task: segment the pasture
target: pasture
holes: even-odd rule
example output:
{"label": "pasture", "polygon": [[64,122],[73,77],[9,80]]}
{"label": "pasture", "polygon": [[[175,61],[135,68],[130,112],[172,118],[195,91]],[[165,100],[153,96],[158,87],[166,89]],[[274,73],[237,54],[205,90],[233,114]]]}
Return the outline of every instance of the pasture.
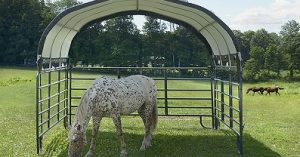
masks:
{"label": "pasture", "polygon": [[[259,156],[268,156],[272,157],[277,156],[296,157],[300,157],[300,82],[277,82],[264,82],[253,84],[244,83],[244,121],[245,125],[244,136],[244,156],[248,157]],[[198,118],[159,117],[158,126],[155,132],[152,147],[144,152],[138,152],[143,136],[143,125],[140,117],[123,117],[122,121],[125,134],[125,140],[128,146],[129,157],[133,156],[136,157],[144,156],[155,157],[177,157],[218,156],[223,157],[234,156],[238,156],[236,152],[235,137],[225,130],[218,131],[214,130],[204,129],[200,127]],[[0,67],[0,152],[0,156],[36,156],[35,129],[35,81],[36,69],[25,68]],[[119,143],[116,136],[114,126],[111,119],[106,118],[101,122],[100,131],[98,135],[96,152],[99,156],[110,157],[119,155]],[[46,134],[43,146],[44,156],[66,156],[67,152],[67,132],[61,124],[53,130]],[[278,85],[286,88],[280,92],[282,96],[276,96],[274,93],[268,96],[245,94],[246,88],[254,86],[270,86],[273,85]],[[185,87],[198,85],[192,82],[184,82],[175,85]],[[86,153],[90,142],[91,128],[88,129],[88,145],[84,148]],[[76,75],[92,75],[94,74],[79,73]]]}

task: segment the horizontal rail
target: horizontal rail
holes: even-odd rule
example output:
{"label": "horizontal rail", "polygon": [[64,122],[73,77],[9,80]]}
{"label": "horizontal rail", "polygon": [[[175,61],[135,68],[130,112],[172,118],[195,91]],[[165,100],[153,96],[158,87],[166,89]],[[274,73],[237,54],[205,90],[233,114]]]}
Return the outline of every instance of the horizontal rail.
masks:
{"label": "horizontal rail", "polygon": [[240,86],[240,84],[238,83],[232,82],[225,80],[223,80],[216,78],[213,80],[217,81],[230,84],[238,86]]}
{"label": "horizontal rail", "polygon": [[[194,91],[197,92],[195,91],[205,92],[209,92],[212,90],[208,89],[167,89],[167,91],[179,91],[177,92],[182,91],[180,92],[184,91],[189,92],[190,90],[190,92]],[[71,90],[87,90],[87,88],[71,88]],[[156,91],[165,91],[165,89],[159,89]]]}
{"label": "horizontal rail", "polygon": [[234,99],[239,100],[241,99],[237,97],[226,93],[219,90],[215,89],[215,91],[221,94],[223,94]]}
{"label": "horizontal rail", "polygon": [[[184,108],[185,109],[191,109],[195,108],[202,109],[210,109],[213,107],[209,106],[177,106],[179,107],[173,106],[168,106],[168,108],[180,109]],[[164,108],[166,107],[160,106],[157,108]]]}
{"label": "horizontal rail", "polygon": [[95,78],[71,78],[71,80],[95,80]]}
{"label": "horizontal rail", "polygon": [[238,112],[240,112],[240,111],[232,106],[229,105],[225,103],[223,103],[224,105],[225,106],[234,110]]}
{"label": "horizontal rail", "polygon": [[163,80],[167,80],[174,81],[175,80],[180,81],[180,80],[184,81],[191,80],[191,81],[196,80],[202,80],[209,81],[212,79],[210,78],[176,78],[168,77],[166,78],[154,78],[154,80],[162,81]]}
{"label": "horizontal rail", "polygon": [[55,107],[56,107],[60,104],[69,99],[67,98],[64,99],[57,103],[51,106],[51,107],[44,110],[38,113],[38,115],[40,115],[50,110]]}
{"label": "horizontal rail", "polygon": [[87,88],[71,88],[71,90],[87,90]]}
{"label": "horizontal rail", "polygon": [[49,97],[39,100],[38,103],[41,103],[45,101],[55,97],[59,95],[64,93],[65,92],[69,90],[67,89],[64,90]]}
{"label": "horizontal rail", "polygon": [[[199,116],[206,117],[212,117],[212,115],[197,114],[192,114],[188,115],[184,114],[167,114],[169,115],[162,114],[158,114],[158,116],[164,116],[171,117],[169,116],[178,117],[201,117]],[[138,116],[138,114],[129,114],[127,115],[122,115],[125,116]],[[70,114],[69,115],[73,116],[76,114]]]}
{"label": "horizontal rail", "polygon": [[209,80],[210,82],[211,78],[171,78],[167,77],[167,80]]}
{"label": "horizontal rail", "polygon": [[196,70],[208,70],[211,68],[209,67],[74,67],[71,69],[100,69],[98,70],[105,69],[131,69],[144,70],[142,69],[153,70],[183,70],[187,69]]}
{"label": "horizontal rail", "polygon": [[239,125],[241,124],[237,121],[237,120],[232,117],[231,117],[228,115],[224,113],[222,114],[224,115],[228,118],[233,121]]}
{"label": "horizontal rail", "polygon": [[54,82],[53,83],[40,86],[38,89],[42,89],[46,87],[52,86],[66,81],[67,80],[65,77],[65,79]]}
{"label": "horizontal rail", "polygon": [[220,112],[222,112],[222,110],[218,108],[213,108]]}
{"label": "horizontal rail", "polygon": [[[40,138],[52,128],[60,122],[66,117],[68,116],[66,115],[63,116],[63,117],[58,120],[58,121],[51,125],[50,126],[50,127],[43,132],[39,134],[39,138]],[[40,126],[39,125],[39,127],[40,127]]]}
{"label": "horizontal rail", "polygon": [[71,99],[81,99],[81,96],[72,96]]}
{"label": "horizontal rail", "polygon": [[[210,109],[213,107],[209,106],[168,106],[167,108],[180,109]],[[157,108],[162,109],[166,108],[167,107],[162,106],[158,106]],[[79,107],[75,105],[70,106],[73,108],[74,107]]]}
{"label": "horizontal rail", "polygon": [[53,72],[65,70],[67,70],[67,67],[66,66],[62,67],[58,68],[59,67],[52,68],[42,69],[40,72],[40,74],[43,74]]}
{"label": "horizontal rail", "polygon": [[60,111],[55,113],[55,114],[50,116],[50,118],[49,118],[44,121],[40,123],[39,123],[38,127],[40,127],[48,122],[52,119],[63,111],[64,111],[68,108],[66,107],[60,110]]}
{"label": "horizontal rail", "polygon": [[[203,98],[189,97],[168,97],[167,100],[207,100],[208,101],[213,99],[210,98]],[[165,98],[161,97],[156,99],[160,100],[165,100]]]}
{"label": "horizontal rail", "polygon": [[232,109],[238,112],[240,112],[240,110],[233,107],[229,105],[224,102],[220,101],[222,100],[216,99],[215,98],[216,101],[222,104],[227,107]]}
{"label": "horizontal rail", "polygon": [[220,121],[226,126],[233,131],[233,133],[237,135],[238,136],[240,136],[240,133],[234,129],[235,128],[230,127],[230,125],[225,122],[219,117],[217,115],[217,117],[219,120]]}
{"label": "horizontal rail", "polygon": [[[209,81],[212,79],[210,78],[174,78],[168,77],[167,79],[165,78],[153,78],[153,80],[158,80],[156,81],[164,80],[168,80],[172,81],[176,80],[178,81],[183,80],[181,81],[192,80],[190,81],[197,80],[204,80]],[[95,80],[95,78],[79,78],[73,77],[75,78],[71,78],[71,80],[79,80],[77,81],[83,80],[81,81],[88,80]]]}
{"label": "horizontal rail", "polygon": [[188,91],[186,92],[191,91],[196,91],[194,92],[198,91],[205,92],[209,92],[212,90],[210,89],[166,89],[168,90],[163,89],[159,89],[156,91]]}
{"label": "horizontal rail", "polygon": [[[209,98],[201,98],[187,97],[169,97],[166,99],[171,100],[208,100],[206,101],[211,100],[213,99]],[[72,96],[71,99],[81,99],[81,96]],[[164,100],[166,98],[161,97],[156,99],[160,100]]]}

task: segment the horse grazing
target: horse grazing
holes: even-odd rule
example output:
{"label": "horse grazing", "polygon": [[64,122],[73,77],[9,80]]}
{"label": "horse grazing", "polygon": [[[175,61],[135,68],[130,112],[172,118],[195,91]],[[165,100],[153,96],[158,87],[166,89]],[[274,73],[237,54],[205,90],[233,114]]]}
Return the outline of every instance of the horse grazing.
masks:
{"label": "horse grazing", "polygon": [[141,152],[151,145],[152,135],[157,123],[157,107],[156,100],[157,88],[153,79],[140,75],[134,75],[125,78],[117,79],[106,77],[97,78],[83,96],[77,109],[77,113],[75,115],[73,126],[70,127],[69,136],[69,142],[68,155],[71,157],[75,157],[79,156],[86,142],[86,131],[89,121],[92,116],[93,124],[91,144],[88,153],[85,155],[88,157],[92,156],[96,145],[96,138],[99,128],[101,119],[104,117],[112,117],[117,133],[118,138],[121,144],[121,149],[120,156],[123,157],[127,156],[126,144],[124,140],[120,116],[123,114],[128,114],[137,111],[142,119],[145,127],[145,134],[140,150]]}
{"label": "horse grazing", "polygon": [[264,90],[264,88],[262,87],[257,87],[259,88],[255,87],[250,87],[252,88],[248,88],[246,94],[247,94],[251,91],[253,92],[253,96],[257,91],[259,94],[263,94]]}
{"label": "horse grazing", "polygon": [[276,96],[278,94],[279,95],[281,94],[277,91],[285,89],[278,86],[273,86],[271,87],[264,88],[264,91],[268,92],[266,94],[266,95],[269,94],[269,96],[272,92],[276,92]]}

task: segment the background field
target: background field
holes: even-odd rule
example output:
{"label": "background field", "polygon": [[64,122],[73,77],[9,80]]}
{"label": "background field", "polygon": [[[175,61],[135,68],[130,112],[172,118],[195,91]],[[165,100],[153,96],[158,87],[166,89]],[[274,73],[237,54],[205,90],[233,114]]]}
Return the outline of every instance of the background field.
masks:
{"label": "background field", "polygon": [[[268,96],[255,95],[255,96],[244,94],[244,103],[245,137],[244,142],[245,156],[289,156],[300,157],[300,90],[300,82],[275,82],[265,82],[254,84],[244,84],[244,89],[253,86],[264,86],[279,85],[285,88],[281,93],[281,96],[272,95]],[[160,117],[158,127],[155,133],[155,138],[153,142],[153,146],[148,150],[144,152],[139,152],[138,149],[141,143],[143,135],[143,128],[141,120],[137,117],[122,117],[125,134],[125,139],[128,145],[129,156],[147,156],[151,157],[156,156],[162,157],[187,156],[191,157],[195,156],[237,156],[235,145],[235,137],[225,130],[219,131],[204,129],[199,126],[199,118],[188,118]],[[35,81],[36,69],[20,68],[0,67],[0,156],[36,156],[35,131]],[[111,119],[103,119],[101,127],[101,132],[98,137],[97,154],[108,157],[119,155],[119,145]],[[67,133],[60,124],[45,136],[44,143],[44,156],[66,156],[67,148]],[[185,86],[192,82],[187,82],[180,85]],[[92,132],[88,130],[88,136]],[[85,152],[87,151],[88,147],[86,147]]]}

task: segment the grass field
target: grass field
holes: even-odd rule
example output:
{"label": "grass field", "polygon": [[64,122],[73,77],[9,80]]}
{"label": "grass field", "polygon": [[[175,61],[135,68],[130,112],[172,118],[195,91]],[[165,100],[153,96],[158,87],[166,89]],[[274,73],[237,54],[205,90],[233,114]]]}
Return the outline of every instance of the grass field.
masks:
{"label": "grass field", "polygon": [[[275,84],[286,88],[281,92],[281,96],[272,95],[268,96],[255,95],[255,96],[244,94],[244,120],[245,124],[244,137],[244,156],[249,157],[281,156],[288,157],[300,157],[300,82],[265,82],[254,84],[245,83],[244,88],[255,86],[270,86]],[[199,126],[199,118],[160,117],[154,140],[151,148],[144,152],[138,151],[143,135],[143,130],[142,121],[136,117],[124,117],[122,121],[125,134],[125,139],[128,146],[129,156],[140,157],[138,156],[157,157],[183,157],[214,156],[226,157],[237,156],[235,144],[235,137],[225,130],[218,131],[214,130],[204,129]],[[35,131],[35,80],[36,70],[27,68],[18,68],[0,67],[0,156],[36,156]],[[111,119],[105,118],[102,122],[97,142],[97,156],[109,157],[118,156],[119,152],[119,145]],[[67,133],[60,124],[46,135],[44,141],[44,152],[43,156],[66,156],[67,152]],[[193,86],[193,82],[185,82],[173,86]],[[92,130],[88,130],[88,141]],[[85,152],[87,151],[88,147],[86,147]]]}

